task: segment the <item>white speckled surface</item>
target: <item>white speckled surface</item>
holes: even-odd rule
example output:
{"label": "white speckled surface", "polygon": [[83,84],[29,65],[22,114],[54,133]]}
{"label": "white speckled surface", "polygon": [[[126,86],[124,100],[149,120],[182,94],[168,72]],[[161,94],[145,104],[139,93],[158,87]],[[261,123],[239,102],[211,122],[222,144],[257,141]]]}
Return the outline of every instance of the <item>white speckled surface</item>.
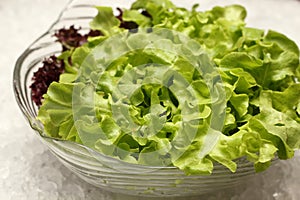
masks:
{"label": "white speckled surface", "polygon": [[[0,7],[0,77],[0,146],[0,200],[57,200],[78,200],[85,199],[90,200],[95,199],[99,200],[140,199],[146,200],[146,198],[132,197],[109,193],[96,188],[82,181],[66,169],[47,149],[29,127],[18,108],[13,96],[12,83],[12,74],[14,65],[17,58],[30,43],[48,28],[55,19],[67,0],[0,0]],[[300,200],[300,155],[298,152],[295,158],[285,162],[281,162],[267,171],[258,175],[244,184],[226,191],[219,191],[199,197],[181,198],[195,200],[201,199],[264,200],[270,199],[291,200]],[[192,0],[199,3],[204,7],[209,7],[216,4],[240,3],[246,6],[248,13],[248,25],[268,29],[274,29],[284,33],[300,44],[300,1],[294,0],[251,0],[247,1],[237,0]],[[184,0],[176,0],[179,4],[184,4]]]}

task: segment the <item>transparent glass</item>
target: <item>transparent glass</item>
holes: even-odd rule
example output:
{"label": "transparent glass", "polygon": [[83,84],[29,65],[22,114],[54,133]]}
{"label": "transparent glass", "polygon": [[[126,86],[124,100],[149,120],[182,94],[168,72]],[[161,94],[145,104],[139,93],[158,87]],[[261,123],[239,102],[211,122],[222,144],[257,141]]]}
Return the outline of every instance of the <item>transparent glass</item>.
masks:
{"label": "transparent glass", "polygon": [[56,22],[46,32],[27,48],[17,61],[14,72],[14,91],[18,105],[28,121],[30,125],[37,135],[49,148],[58,158],[64,165],[84,180],[96,186],[113,192],[145,196],[178,196],[197,195],[232,186],[239,183],[255,173],[253,168],[253,164],[244,159],[238,159],[238,169],[236,173],[232,173],[226,168],[220,165],[216,165],[213,174],[209,176],[187,176],[181,171],[174,167],[153,167],[130,164],[98,153],[87,147],[73,142],[56,139],[48,137],[43,134],[43,127],[36,119],[38,109],[34,104],[31,98],[30,91],[31,78],[33,73],[41,64],[44,58],[54,54],[58,54],[61,50],[61,46],[55,40],[52,36],[55,30],[75,24],[83,29],[88,29],[88,24],[95,15],[97,11],[92,7],[95,5],[105,5],[115,7],[129,7],[132,1],[119,1],[115,0],[109,1],[89,0],[83,1],[70,1],[61,14]]}

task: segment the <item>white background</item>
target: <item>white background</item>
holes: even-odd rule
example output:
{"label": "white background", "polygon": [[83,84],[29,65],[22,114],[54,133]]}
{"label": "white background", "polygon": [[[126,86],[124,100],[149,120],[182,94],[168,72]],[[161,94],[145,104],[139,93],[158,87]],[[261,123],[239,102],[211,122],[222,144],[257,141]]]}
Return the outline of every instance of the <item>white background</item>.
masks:
{"label": "white background", "polygon": [[[60,11],[67,2],[66,0],[0,0],[0,126],[0,200],[43,200],[66,200],[97,199],[101,200],[120,199],[141,199],[146,200],[146,198],[132,197],[105,192],[82,181],[66,169],[47,149],[29,127],[17,106],[13,95],[12,84],[12,75],[15,62],[17,58],[33,40],[43,33],[56,18]],[[296,200],[300,199],[300,154],[296,158],[279,164],[236,187],[222,191],[217,191],[213,194],[209,194],[201,197],[183,198],[196,200],[203,199],[263,200],[268,199]],[[222,0],[197,0],[204,9],[214,4],[229,4],[235,2],[245,5],[248,11],[248,25],[266,29],[271,28],[286,34],[300,45],[300,2],[296,0],[250,0],[246,1]],[[176,0],[183,6],[185,1]]]}

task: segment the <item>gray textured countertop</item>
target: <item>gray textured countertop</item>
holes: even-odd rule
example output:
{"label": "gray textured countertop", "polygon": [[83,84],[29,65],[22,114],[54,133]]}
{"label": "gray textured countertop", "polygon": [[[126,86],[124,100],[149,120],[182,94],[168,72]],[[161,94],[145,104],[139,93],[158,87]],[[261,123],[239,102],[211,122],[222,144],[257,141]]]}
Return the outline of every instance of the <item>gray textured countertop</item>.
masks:
{"label": "gray textured countertop", "polygon": [[[146,198],[128,197],[118,194],[112,194],[87,184],[73,174],[60,163],[47,149],[29,127],[17,106],[12,92],[12,77],[13,69],[16,59],[31,42],[47,29],[50,24],[55,20],[66,0],[0,0],[0,36],[1,40],[0,51],[0,104],[1,108],[0,119],[0,200],[43,200],[66,200],[97,199],[101,200],[122,199],[141,199],[146,200]],[[267,199],[296,200],[300,199],[300,156],[298,152],[295,158],[285,162],[280,162],[267,171],[256,176],[245,183],[233,188],[200,197],[182,198],[183,199],[219,199],[248,200]],[[200,3],[204,8],[216,4],[240,3],[246,6],[248,13],[248,25],[268,29],[274,29],[284,33],[294,40],[300,45],[300,2],[295,0],[251,0],[247,1],[221,0],[192,0]],[[184,1],[176,0],[182,4]]]}

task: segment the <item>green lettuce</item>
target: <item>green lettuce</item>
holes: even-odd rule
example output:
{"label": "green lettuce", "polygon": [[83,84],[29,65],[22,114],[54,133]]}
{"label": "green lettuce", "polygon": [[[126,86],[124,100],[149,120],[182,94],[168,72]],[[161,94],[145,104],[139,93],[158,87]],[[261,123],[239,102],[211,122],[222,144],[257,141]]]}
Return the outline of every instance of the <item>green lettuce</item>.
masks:
{"label": "green lettuce", "polygon": [[[71,52],[65,52],[59,57],[66,62],[66,70],[61,76],[59,82],[53,82],[49,88],[37,117],[43,124],[46,135],[83,144],[106,155],[131,163],[156,166],[175,166],[189,174],[212,174],[216,163],[222,164],[233,172],[237,171],[237,158],[246,157],[254,166],[257,172],[267,168],[275,157],[282,159],[291,158],[300,147],[300,84],[296,81],[300,79],[299,50],[294,42],[282,34],[274,31],[265,31],[249,27],[245,25],[246,10],[242,6],[234,5],[223,7],[215,7],[210,11],[198,12],[196,4],[191,10],[177,7],[168,0],[137,0],[130,9],[123,9],[123,20],[136,23],[139,27],[139,33],[124,32],[120,27],[120,22],[114,15],[111,7],[97,7],[99,13],[90,24],[92,29],[101,31],[104,35],[89,39],[87,43]],[[142,14],[140,10],[146,11],[151,17]],[[72,65],[67,61],[71,55]],[[199,71],[194,65],[202,66]]]}

